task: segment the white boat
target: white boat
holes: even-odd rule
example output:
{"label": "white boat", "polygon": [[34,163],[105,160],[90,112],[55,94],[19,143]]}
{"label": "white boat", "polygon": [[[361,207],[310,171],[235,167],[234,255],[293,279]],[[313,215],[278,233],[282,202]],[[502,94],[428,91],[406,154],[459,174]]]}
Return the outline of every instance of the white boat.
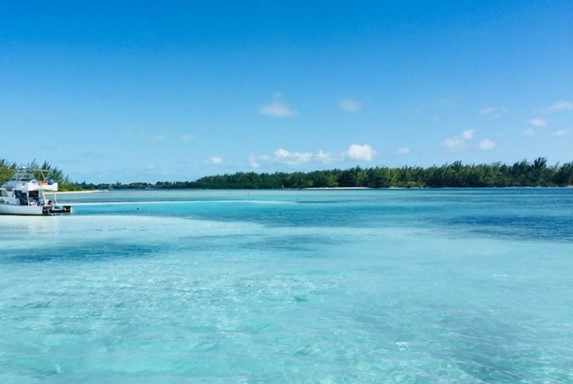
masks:
{"label": "white boat", "polygon": [[[72,205],[60,205],[56,203],[55,193],[58,189],[58,183],[51,179],[47,180],[38,181],[29,168],[22,167],[18,169],[14,176],[0,187],[0,214],[9,215],[47,215],[68,214],[72,212]],[[43,192],[48,192],[52,194],[51,199]],[[42,170],[38,170],[43,176],[46,171]]]}

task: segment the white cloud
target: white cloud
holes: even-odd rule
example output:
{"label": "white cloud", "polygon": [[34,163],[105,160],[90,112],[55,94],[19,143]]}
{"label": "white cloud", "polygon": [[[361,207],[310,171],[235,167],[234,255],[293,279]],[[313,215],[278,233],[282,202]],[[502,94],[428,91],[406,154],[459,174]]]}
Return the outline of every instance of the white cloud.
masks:
{"label": "white cloud", "polygon": [[473,138],[475,132],[473,129],[470,129],[463,131],[461,137],[465,140],[469,140]]}
{"label": "white cloud", "polygon": [[353,144],[348,148],[347,154],[349,158],[357,160],[372,161],[373,157],[375,156],[376,152],[371,146],[367,144],[363,145]]}
{"label": "white cloud", "polygon": [[261,166],[261,164],[260,159],[253,155],[252,154],[249,158],[249,166],[253,168],[260,168]]}
{"label": "white cloud", "polygon": [[460,135],[445,139],[444,141],[439,144],[447,151],[460,151],[464,149],[467,141],[473,139],[475,133],[475,129],[468,129],[463,131]]}
{"label": "white cloud", "polygon": [[128,127],[128,128],[126,137],[131,140],[138,140],[149,143],[159,143],[163,142],[167,140],[167,136],[162,133],[155,132],[151,132],[143,129],[137,129],[132,126]]}
{"label": "white cloud", "polygon": [[356,100],[352,99],[345,99],[340,101],[339,100],[339,105],[342,110],[349,112],[356,112],[360,111],[363,107],[362,103]]}
{"label": "white cloud", "polygon": [[275,94],[272,102],[266,105],[262,106],[259,110],[260,113],[264,115],[280,118],[292,117],[297,115],[299,112],[293,109],[286,103],[282,99],[282,95],[279,93]]}
{"label": "white cloud", "polygon": [[480,150],[485,151],[492,150],[496,145],[497,144],[493,141],[489,139],[484,139],[479,142],[478,147]]}
{"label": "white cloud", "polygon": [[528,121],[530,125],[541,128],[546,128],[548,125],[547,121],[541,118],[533,118]]}
{"label": "white cloud", "polygon": [[147,142],[154,143],[158,143],[166,141],[167,137],[163,134],[159,133],[153,133],[147,132],[143,130],[140,130],[139,133],[141,139]]}
{"label": "white cloud", "polygon": [[409,154],[410,152],[410,148],[406,147],[400,147],[402,148],[398,148],[396,152],[398,154]]}
{"label": "white cloud", "polygon": [[447,97],[433,101],[426,105],[427,106],[435,109],[450,110],[454,109],[457,105],[457,101],[455,97]]}
{"label": "white cloud", "polygon": [[344,160],[345,156],[343,153],[336,153],[328,152],[321,150],[319,150],[314,156],[315,159],[320,162],[326,164],[335,162],[339,162]]}
{"label": "white cloud", "polygon": [[324,153],[321,150],[318,155],[308,152],[291,152],[283,148],[279,148],[270,156],[265,155],[259,156],[251,155],[249,158],[249,165],[254,168],[259,168],[265,165],[279,164],[293,166],[299,165],[311,162],[311,161],[320,160],[317,156],[319,155],[323,157],[329,156]]}
{"label": "white cloud", "polygon": [[566,135],[569,134],[569,131],[564,129],[556,131],[552,134],[551,133],[551,137],[561,137]]}
{"label": "white cloud", "polygon": [[195,139],[195,136],[191,134],[184,134],[179,137],[179,139],[180,141],[187,142],[191,141]]}
{"label": "white cloud", "polygon": [[290,152],[284,149],[277,149],[274,153],[274,157],[278,163],[282,163],[288,165],[297,165],[309,162],[313,158],[313,154],[309,152]]}
{"label": "white cloud", "polygon": [[521,133],[525,136],[530,137],[536,135],[536,131],[534,129],[530,128],[526,129]]}
{"label": "white cloud", "polygon": [[480,115],[484,115],[485,116],[493,114],[496,110],[495,108],[491,107],[483,107],[480,111]]}
{"label": "white cloud", "polygon": [[351,145],[347,151],[336,153],[320,150],[317,152],[292,152],[283,148],[276,149],[271,156],[264,155],[260,156],[251,155],[248,160],[250,168],[258,168],[267,165],[279,164],[291,166],[295,166],[304,164],[315,163],[328,164],[336,162],[342,162],[349,159],[357,160],[370,161],[375,157],[376,151],[369,145]]}
{"label": "white cloud", "polygon": [[560,100],[548,108],[548,111],[553,112],[569,111],[573,110],[573,103],[564,100]]}
{"label": "white cloud", "polygon": [[465,140],[457,136],[453,136],[455,137],[448,138],[441,143],[441,146],[445,148],[446,150],[451,151],[460,151],[464,149],[465,147]]}
{"label": "white cloud", "polygon": [[215,156],[213,156],[208,160],[204,162],[205,164],[212,165],[220,165],[224,163],[224,161],[221,157]]}
{"label": "white cloud", "polygon": [[480,115],[485,117],[491,119],[499,118],[507,114],[509,111],[506,107],[496,108],[489,106],[485,107],[483,107],[480,111]]}

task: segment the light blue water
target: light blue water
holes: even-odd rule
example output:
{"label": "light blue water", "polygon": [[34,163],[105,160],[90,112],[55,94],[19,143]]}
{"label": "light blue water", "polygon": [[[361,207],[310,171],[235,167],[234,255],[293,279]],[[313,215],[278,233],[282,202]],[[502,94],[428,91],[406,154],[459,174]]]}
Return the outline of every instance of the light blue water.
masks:
{"label": "light blue water", "polygon": [[59,201],[75,203],[75,215],[64,217],[0,217],[0,383],[573,383],[573,189],[503,189],[495,190],[213,191],[130,191],[60,196]]}

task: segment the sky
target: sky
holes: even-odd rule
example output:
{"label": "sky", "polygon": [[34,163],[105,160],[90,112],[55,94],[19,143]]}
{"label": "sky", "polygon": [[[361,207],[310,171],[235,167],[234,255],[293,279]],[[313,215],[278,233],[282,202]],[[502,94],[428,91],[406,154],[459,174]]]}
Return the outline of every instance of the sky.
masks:
{"label": "sky", "polygon": [[502,162],[507,164],[546,156],[550,165],[573,161],[573,1],[488,1],[384,1],[301,1],[297,0],[183,1],[16,1],[0,0],[0,158],[21,164],[46,161],[64,171],[73,181],[102,183],[129,182],[186,181],[209,175],[243,172],[307,171],[338,168],[388,166],[430,166],[461,161],[468,164]]}

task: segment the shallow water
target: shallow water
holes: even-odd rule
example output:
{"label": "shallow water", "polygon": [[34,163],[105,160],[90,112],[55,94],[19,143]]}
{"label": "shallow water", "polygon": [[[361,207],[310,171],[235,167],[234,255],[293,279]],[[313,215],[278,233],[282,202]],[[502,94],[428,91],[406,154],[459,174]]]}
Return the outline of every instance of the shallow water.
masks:
{"label": "shallow water", "polygon": [[573,189],[472,189],[466,190],[254,191],[128,191],[62,195],[58,200],[75,204],[73,216],[25,218],[0,216],[0,383],[193,383],[573,383]]}

